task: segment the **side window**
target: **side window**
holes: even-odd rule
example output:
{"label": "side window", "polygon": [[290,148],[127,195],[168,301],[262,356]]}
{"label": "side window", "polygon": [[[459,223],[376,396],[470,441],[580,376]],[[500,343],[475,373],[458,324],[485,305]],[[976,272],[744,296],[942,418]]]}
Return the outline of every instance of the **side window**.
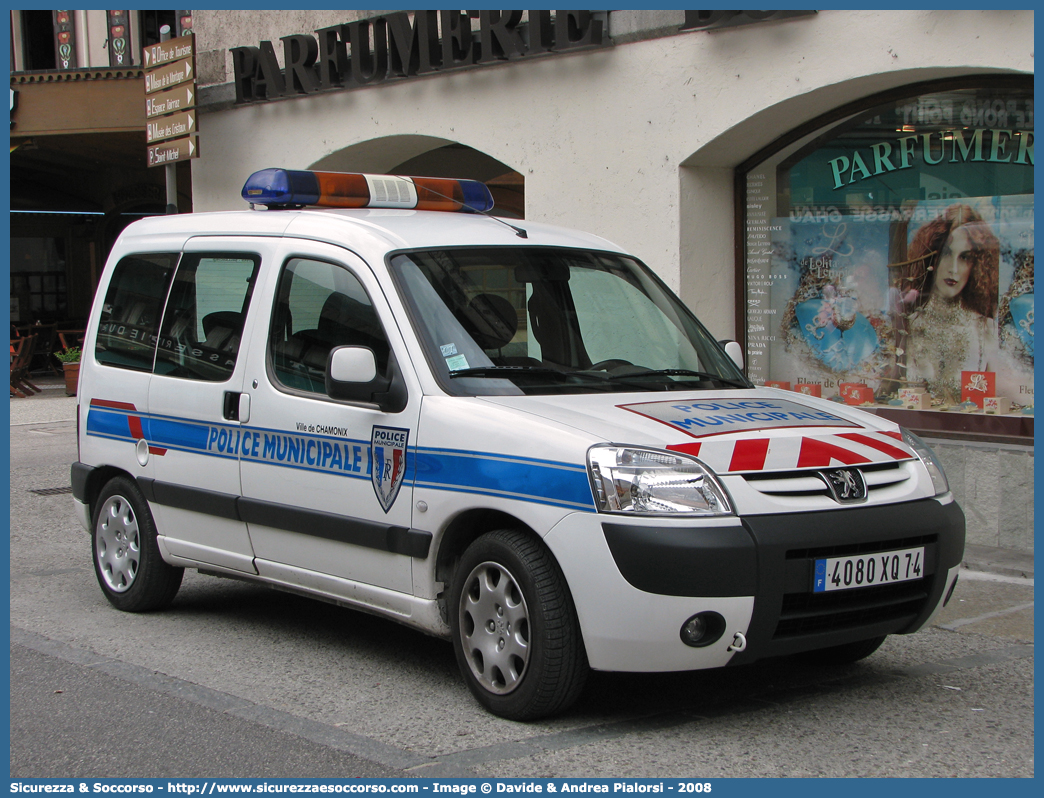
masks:
{"label": "side window", "polygon": [[163,305],[180,253],[161,253],[132,255],[122,258],[116,266],[107,291],[101,315],[94,356],[98,361],[107,365],[141,371],[152,371]]}
{"label": "side window", "polygon": [[178,267],[164,314],[156,358],[155,373],[203,381],[223,381],[231,377],[239,351],[242,330],[260,258],[252,254],[186,254]]}
{"label": "side window", "polygon": [[327,357],[332,348],[343,345],[364,346],[373,350],[379,373],[385,373],[389,354],[388,342],[375,310],[365,290],[355,276],[344,267],[329,263],[304,259],[291,259],[284,268],[276,298],[269,343],[269,352],[275,379],[285,387],[325,395],[325,376]]}

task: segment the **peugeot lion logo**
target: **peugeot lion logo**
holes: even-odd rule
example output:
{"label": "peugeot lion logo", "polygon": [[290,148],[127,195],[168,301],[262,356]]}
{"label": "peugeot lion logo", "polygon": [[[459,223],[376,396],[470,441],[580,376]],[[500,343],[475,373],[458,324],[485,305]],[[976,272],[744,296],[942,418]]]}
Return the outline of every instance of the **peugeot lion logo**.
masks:
{"label": "peugeot lion logo", "polygon": [[861,472],[857,469],[849,469],[845,468],[819,472],[820,476],[826,483],[834,500],[840,503],[853,503],[865,501],[867,497],[866,483]]}

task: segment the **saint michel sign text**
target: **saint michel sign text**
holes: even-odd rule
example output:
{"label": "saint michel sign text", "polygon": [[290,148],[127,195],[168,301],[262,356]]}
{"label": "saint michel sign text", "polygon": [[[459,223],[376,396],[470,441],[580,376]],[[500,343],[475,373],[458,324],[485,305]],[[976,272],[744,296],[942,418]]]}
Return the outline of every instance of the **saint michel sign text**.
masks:
{"label": "saint michel sign text", "polygon": [[485,10],[474,12],[474,20],[467,12],[426,10],[410,12],[403,11],[320,29],[315,35],[299,34],[281,37],[285,65],[281,69],[272,42],[262,40],[258,46],[232,48],[237,103],[261,102],[331,90],[347,89],[396,79],[574,51],[609,46],[601,13],[589,11],[528,11],[528,20],[523,21],[523,10]]}

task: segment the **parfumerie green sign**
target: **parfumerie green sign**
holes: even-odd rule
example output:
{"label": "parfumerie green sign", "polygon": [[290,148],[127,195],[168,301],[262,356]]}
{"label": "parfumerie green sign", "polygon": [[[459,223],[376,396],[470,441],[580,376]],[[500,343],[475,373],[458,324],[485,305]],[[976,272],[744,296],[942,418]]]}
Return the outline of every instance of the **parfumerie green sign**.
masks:
{"label": "parfumerie green sign", "polygon": [[261,102],[331,90],[341,90],[424,74],[608,46],[610,42],[598,11],[530,11],[524,23],[522,10],[484,10],[476,12],[474,20],[467,12],[426,10],[410,12],[402,11],[321,29],[315,34],[299,34],[282,37],[285,69],[280,68],[272,42],[262,40],[258,46],[232,48],[237,103]]}
{"label": "parfumerie green sign", "polygon": [[863,150],[858,149],[829,161],[834,190],[888,172],[912,168],[915,164],[934,165],[947,161],[951,163],[979,162],[1020,164],[1033,167],[1033,130],[990,129],[956,129],[904,136],[894,142],[884,141],[876,143]]}

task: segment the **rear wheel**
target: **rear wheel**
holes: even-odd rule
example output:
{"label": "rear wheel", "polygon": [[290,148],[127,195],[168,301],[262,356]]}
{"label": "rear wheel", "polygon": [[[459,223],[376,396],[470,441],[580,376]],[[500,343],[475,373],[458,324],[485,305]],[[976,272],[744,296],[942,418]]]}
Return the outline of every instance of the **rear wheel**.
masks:
{"label": "rear wheel", "polygon": [[576,614],[564,577],[548,550],[533,537],[514,530],[500,530],[481,536],[466,550],[459,565],[451,594],[451,625],[457,662],[472,693],[491,713],[513,720],[531,720],[563,711],[574,702],[583,689],[588,668]]}
{"label": "rear wheel", "polygon": [[129,612],[142,612],[163,608],[171,603],[179,589],[183,575],[183,569],[171,566],[162,560],[156,538],[156,528],[147,504],[136,485],[130,478],[121,476],[112,479],[106,484],[98,498],[93,524],[92,545],[94,568],[100,586],[107,599],[118,609]]}

